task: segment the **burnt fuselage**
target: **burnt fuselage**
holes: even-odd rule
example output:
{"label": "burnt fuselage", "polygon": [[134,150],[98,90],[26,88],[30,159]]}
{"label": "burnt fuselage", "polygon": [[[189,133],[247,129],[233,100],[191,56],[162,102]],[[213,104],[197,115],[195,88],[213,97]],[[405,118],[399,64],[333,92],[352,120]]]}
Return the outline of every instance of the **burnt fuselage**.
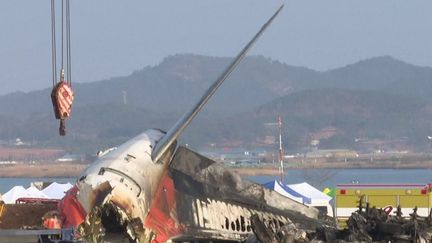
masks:
{"label": "burnt fuselage", "polygon": [[242,179],[236,174],[226,170],[211,160],[183,147],[169,149],[169,153],[156,162],[152,161],[150,156],[153,146],[164,133],[157,130],[149,130],[100,158],[84,171],[74,187],[67,194],[60,204],[60,209],[66,220],[64,225],[78,227],[82,236],[93,241],[102,241],[104,236],[119,232],[128,238],[140,242],[163,242],[169,239],[177,240],[198,239],[243,240],[251,233],[250,216],[255,214],[277,226],[283,225],[293,219],[312,225],[317,214],[315,210],[283,197],[258,185]]}
{"label": "burnt fuselage", "polygon": [[[148,130],[143,133],[103,156],[89,166],[81,175],[74,188],[68,192],[60,205],[60,210],[65,215],[66,221],[66,225],[81,226],[84,235],[89,234],[96,234],[97,230],[92,229],[94,227],[92,217],[99,219],[105,210],[111,210],[116,213],[115,217],[117,224],[121,224],[120,228],[125,228],[131,238],[143,238],[150,237],[142,225],[130,225],[130,222],[140,221],[143,222],[150,209],[152,200],[158,188],[161,178],[166,171],[168,165],[168,161],[164,162],[164,158],[157,162],[153,162],[151,158],[151,153],[156,141],[162,137],[164,133],[158,130]],[[131,227],[139,227],[134,229]]]}

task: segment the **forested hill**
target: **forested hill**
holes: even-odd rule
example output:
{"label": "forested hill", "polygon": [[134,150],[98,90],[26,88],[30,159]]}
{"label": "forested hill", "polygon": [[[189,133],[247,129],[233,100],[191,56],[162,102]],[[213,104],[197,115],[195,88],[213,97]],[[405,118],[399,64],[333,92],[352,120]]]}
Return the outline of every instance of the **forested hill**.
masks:
{"label": "forested hill", "polygon": [[[300,147],[307,145],[311,135],[325,128],[332,127],[338,131],[329,144],[336,146],[340,143],[346,145],[353,137],[362,136],[382,138],[395,137],[406,137],[415,142],[426,133],[432,132],[431,119],[432,68],[415,66],[387,56],[368,59],[336,69],[321,72],[302,67],[292,66],[260,56],[253,56],[246,59],[221,88],[193,125],[185,134],[184,140],[198,146],[209,142],[249,144],[259,140],[269,132],[262,124],[272,122],[278,113],[282,113],[287,123],[286,133],[290,138],[289,145]],[[57,123],[54,118],[48,89],[26,93],[13,93],[0,97],[0,140],[7,141],[19,137],[24,140],[31,140],[46,145],[52,145],[91,150],[95,147],[108,146],[121,142],[147,128],[169,128],[181,114],[194,104],[215,78],[224,70],[232,58],[211,57],[188,54],[168,56],[158,65],[137,70],[128,76],[88,83],[75,83],[73,87],[76,94],[72,117],[68,122],[68,138],[59,138],[57,134]]]}

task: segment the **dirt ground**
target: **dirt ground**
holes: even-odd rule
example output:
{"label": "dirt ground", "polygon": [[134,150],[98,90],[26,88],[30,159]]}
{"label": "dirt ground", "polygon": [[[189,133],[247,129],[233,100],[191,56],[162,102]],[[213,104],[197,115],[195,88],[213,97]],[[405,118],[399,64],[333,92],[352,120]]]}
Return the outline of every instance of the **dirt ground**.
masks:
{"label": "dirt ground", "polygon": [[60,149],[40,148],[33,148],[11,147],[0,147],[0,160],[4,161],[13,160],[17,161],[46,160],[55,159],[60,157],[65,154],[65,151]]}
{"label": "dirt ground", "polygon": [[[0,165],[0,177],[77,177],[89,165],[69,162],[47,162],[45,163],[4,165]],[[362,161],[356,161],[342,162],[338,161],[326,162],[309,162],[303,163],[286,161],[285,164],[285,169],[292,169],[321,168],[325,169],[350,168],[396,168],[400,169],[417,168],[432,168],[432,161],[381,161],[373,163]],[[227,168],[233,170],[242,175],[278,175],[278,171],[277,164],[270,164],[259,167],[229,167]]]}
{"label": "dirt ground", "polygon": [[28,228],[26,229],[42,228],[42,218],[44,214],[50,211],[57,209],[57,204],[6,204],[3,213],[0,218],[0,229],[19,229]]}
{"label": "dirt ground", "polygon": [[[432,161],[381,161],[374,163],[372,162],[358,161],[340,162],[342,161],[321,162],[295,163],[285,162],[284,165],[285,169],[289,170],[296,169],[337,169],[360,168],[369,168],[382,169],[386,168],[399,169],[412,169],[425,168],[429,169],[432,168]],[[260,175],[275,175],[280,174],[276,164],[271,165],[264,165],[260,167],[229,167],[241,175],[251,176]]]}
{"label": "dirt ground", "polygon": [[50,163],[26,164],[4,165],[0,165],[0,177],[76,177],[88,166],[84,164],[70,163],[64,163],[52,162]]}
{"label": "dirt ground", "polygon": [[254,168],[256,167],[243,167],[241,168],[231,168],[232,170],[241,175],[247,176],[266,175],[278,175],[279,173],[279,172],[278,168],[270,167]]}

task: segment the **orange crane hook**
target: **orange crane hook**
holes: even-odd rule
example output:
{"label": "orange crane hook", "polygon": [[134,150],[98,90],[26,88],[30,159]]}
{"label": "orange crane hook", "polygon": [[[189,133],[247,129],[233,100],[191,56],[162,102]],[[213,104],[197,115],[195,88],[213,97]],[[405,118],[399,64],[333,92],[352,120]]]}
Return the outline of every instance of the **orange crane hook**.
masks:
{"label": "orange crane hook", "polygon": [[64,69],[61,70],[60,81],[53,88],[51,93],[51,97],[53,105],[55,115],[56,119],[60,120],[59,134],[62,136],[66,136],[65,119],[71,115],[71,111],[72,105],[74,98],[74,93],[71,87],[64,79]]}

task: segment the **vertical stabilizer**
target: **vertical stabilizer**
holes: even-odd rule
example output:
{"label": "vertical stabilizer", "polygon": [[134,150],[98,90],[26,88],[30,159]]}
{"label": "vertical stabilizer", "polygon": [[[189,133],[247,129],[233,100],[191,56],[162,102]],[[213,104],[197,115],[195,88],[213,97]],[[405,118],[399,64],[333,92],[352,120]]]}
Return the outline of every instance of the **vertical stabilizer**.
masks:
{"label": "vertical stabilizer", "polygon": [[213,84],[209,88],[195,105],[179,119],[176,123],[156,145],[152,153],[152,158],[154,162],[158,161],[161,157],[166,151],[172,143],[176,140],[186,127],[190,124],[193,119],[199,112],[224,81],[228,78],[231,73],[241,61],[252,46],[272,22],[282,9],[284,5],[282,5],[273,15],[261,28],[256,34],[242,50],[232,62]]}

